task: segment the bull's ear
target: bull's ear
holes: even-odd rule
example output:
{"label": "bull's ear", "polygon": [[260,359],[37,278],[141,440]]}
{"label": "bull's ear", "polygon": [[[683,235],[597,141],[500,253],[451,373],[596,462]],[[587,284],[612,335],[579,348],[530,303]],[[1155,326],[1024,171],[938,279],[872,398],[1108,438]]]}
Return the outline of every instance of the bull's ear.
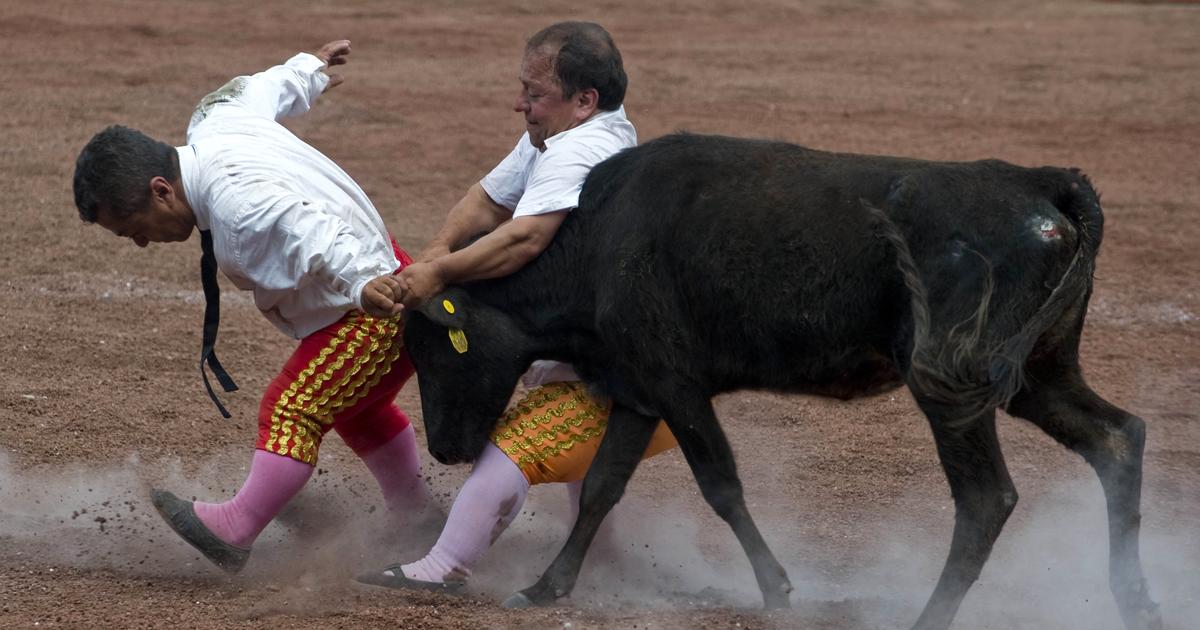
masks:
{"label": "bull's ear", "polygon": [[464,330],[466,326],[468,307],[467,294],[459,288],[452,287],[423,304],[418,310],[432,321],[447,328],[449,342],[460,355],[467,352],[469,346]]}
{"label": "bull's ear", "polygon": [[457,287],[450,287],[440,294],[433,297],[417,309],[421,313],[437,324],[453,329],[461,329],[465,327],[468,301],[466,292]]}

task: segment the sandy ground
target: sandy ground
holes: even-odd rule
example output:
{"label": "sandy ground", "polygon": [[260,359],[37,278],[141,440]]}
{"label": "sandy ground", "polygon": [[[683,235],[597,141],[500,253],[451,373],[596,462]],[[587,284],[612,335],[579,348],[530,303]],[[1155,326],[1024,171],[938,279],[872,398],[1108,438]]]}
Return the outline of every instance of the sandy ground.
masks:
{"label": "sandy ground", "polygon": [[[195,101],[231,76],[254,72],[333,38],[355,43],[346,82],[291,128],[340,163],[369,192],[402,247],[418,250],[462,192],[505,154],[523,128],[511,107],[523,38],[558,18],[587,18],[605,23],[623,51],[631,82],[626,106],[644,141],[677,129],[783,139],[823,149],[941,159],[1001,158],[1022,165],[1080,166],[1100,188],[1108,224],[1081,355],[1086,375],[1098,392],[1148,420],[1142,544],[1150,584],[1171,628],[1189,628],[1200,615],[1200,319],[1200,168],[1200,9],[1185,3],[900,1],[687,1],[594,3],[464,0],[447,4],[372,1],[159,3],[127,1],[6,0],[0,8],[0,218],[0,627],[758,628],[904,628],[915,620],[947,550],[954,510],[924,422],[905,391],[853,403],[740,392],[717,399],[718,411],[736,451],[752,510],[796,586],[792,611],[763,614],[751,571],[729,530],[704,505],[678,452],[644,464],[614,517],[615,538],[591,557],[573,599],[554,609],[505,612],[496,602],[536,578],[564,537],[565,494],[553,486],[534,489],[521,517],[488,556],[466,598],[355,588],[347,576],[385,560],[411,560],[425,543],[389,531],[367,472],[335,438],[323,450],[319,473],[261,540],[244,575],[228,580],[165,530],[145,497],[152,485],[207,499],[232,495],[249,460],[258,395],[292,347],[229,285],[225,286],[221,356],[244,390],[226,398],[235,418],[223,422],[206,398],[196,370],[201,315],[196,242],[141,250],[77,219],[69,186],[75,155],[94,131],[118,122],[178,144]],[[1105,518],[1099,484],[1084,463],[1023,422],[1001,417],[1002,441],[1021,501],[957,619],[958,628],[1118,628],[1120,623],[1107,588]],[[466,469],[440,467],[425,457],[430,484],[447,506]],[[421,417],[415,381],[400,396],[415,421]]]}

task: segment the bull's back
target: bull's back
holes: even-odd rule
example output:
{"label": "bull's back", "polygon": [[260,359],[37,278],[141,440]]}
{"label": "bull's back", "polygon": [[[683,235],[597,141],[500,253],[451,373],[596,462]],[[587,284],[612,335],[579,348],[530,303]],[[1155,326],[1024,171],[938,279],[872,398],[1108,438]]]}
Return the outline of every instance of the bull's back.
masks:
{"label": "bull's back", "polygon": [[[687,362],[715,391],[755,386],[808,391],[872,389],[871,383],[896,377],[892,358],[906,354],[912,335],[912,311],[893,248],[880,236],[869,206],[884,209],[912,241],[922,269],[934,281],[939,301],[936,315],[945,320],[966,317],[981,297],[985,269],[964,252],[978,250],[1003,233],[1021,234],[1023,217],[1040,197],[1039,184],[1021,173],[1027,170],[997,162],[960,164],[820,152],[789,144],[702,136],[671,136],[623,153],[596,168],[585,187],[580,210],[596,210],[602,250],[613,258],[599,273],[600,332],[619,330],[638,339],[622,348],[640,350],[639,365]],[[1000,199],[973,190],[979,182],[1007,181]],[[1045,272],[1061,271],[1060,252],[1046,251]],[[1004,255],[1029,239],[1007,235]],[[937,190],[913,203],[912,185]],[[985,198],[985,207],[970,207],[967,198]],[[1019,287],[1003,286],[999,292],[1015,297]]]}

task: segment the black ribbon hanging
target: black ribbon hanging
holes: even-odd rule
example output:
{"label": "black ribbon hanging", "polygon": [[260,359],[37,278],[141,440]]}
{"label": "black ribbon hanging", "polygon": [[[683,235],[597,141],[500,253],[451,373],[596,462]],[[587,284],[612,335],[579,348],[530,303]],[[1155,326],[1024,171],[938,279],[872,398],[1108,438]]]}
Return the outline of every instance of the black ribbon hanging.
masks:
{"label": "black ribbon hanging", "polygon": [[219,323],[219,286],[217,280],[217,265],[213,248],[211,233],[207,230],[201,230],[202,257],[201,262],[201,279],[206,302],[204,318],[200,364],[200,371],[208,394],[224,418],[230,418],[231,415],[222,404],[214,392],[205,369],[206,362],[226,393],[236,391],[238,387],[219,362],[214,350]]}

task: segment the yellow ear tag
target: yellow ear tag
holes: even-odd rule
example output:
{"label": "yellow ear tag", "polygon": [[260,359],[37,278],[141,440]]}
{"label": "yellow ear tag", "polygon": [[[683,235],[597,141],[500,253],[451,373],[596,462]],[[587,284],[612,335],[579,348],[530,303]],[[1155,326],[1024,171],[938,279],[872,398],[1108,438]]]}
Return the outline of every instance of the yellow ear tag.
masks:
{"label": "yellow ear tag", "polygon": [[455,308],[451,301],[447,299],[443,299],[442,305],[445,311],[451,314],[455,314]]}
{"label": "yellow ear tag", "polygon": [[448,332],[450,341],[457,352],[461,354],[467,352],[468,348],[468,343],[464,331],[461,329],[450,329]]}

